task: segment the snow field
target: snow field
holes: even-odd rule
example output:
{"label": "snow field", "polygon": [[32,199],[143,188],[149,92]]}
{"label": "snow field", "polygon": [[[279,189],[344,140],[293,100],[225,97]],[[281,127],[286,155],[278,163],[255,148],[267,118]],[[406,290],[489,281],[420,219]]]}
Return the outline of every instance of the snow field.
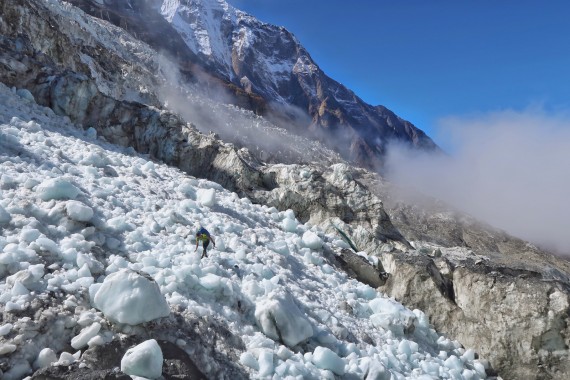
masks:
{"label": "snow field", "polygon": [[[0,85],[0,307],[4,316],[0,331],[0,359],[9,363],[3,379],[20,379],[41,367],[55,363],[67,365],[80,360],[83,351],[89,347],[106,344],[124,334],[136,333],[142,324],[150,321],[157,326],[176,315],[217,318],[245,344],[238,361],[252,378],[324,379],[347,374],[364,379],[403,379],[408,378],[485,379],[485,363],[476,359],[473,352],[438,334],[430,327],[427,317],[419,310],[411,311],[368,286],[347,277],[323,256],[323,245],[338,253],[344,245],[338,236],[326,235],[316,227],[300,223],[292,212],[253,204],[213,182],[194,178],[128,150],[99,141],[94,133],[75,130],[69,121]],[[120,367],[131,376],[161,377],[162,352],[150,339],[126,353]],[[206,351],[172,332],[170,340],[184,348],[206,374],[217,369]],[[207,258],[200,259],[202,248],[195,252],[194,233],[200,224],[209,230],[216,239],[216,249],[210,245]]]}

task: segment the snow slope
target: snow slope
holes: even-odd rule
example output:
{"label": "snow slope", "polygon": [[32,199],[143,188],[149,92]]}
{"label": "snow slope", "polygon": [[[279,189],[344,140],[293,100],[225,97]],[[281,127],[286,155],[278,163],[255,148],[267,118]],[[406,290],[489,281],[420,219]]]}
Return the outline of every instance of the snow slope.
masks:
{"label": "snow slope", "polygon": [[[142,330],[173,325],[179,316],[187,320],[212,317],[221,322],[244,346],[240,351],[221,345],[214,349],[236,357],[250,378],[330,379],[349,374],[361,379],[478,379],[485,378],[485,361],[475,359],[475,353],[436,333],[420,310],[410,311],[397,302],[331,267],[326,251],[337,253],[346,245],[336,236],[326,235],[314,227],[299,223],[291,210],[281,211],[252,203],[210,181],[195,178],[135,153],[133,149],[117,147],[97,138],[95,130],[82,131],[47,108],[36,105],[28,92],[11,90],[0,83],[0,312],[0,359],[5,370],[2,379],[20,379],[53,362],[64,366],[79,361],[85,348],[106,344],[125,335],[142,334]],[[157,378],[161,353],[152,339],[124,354],[122,369],[132,375]],[[210,351],[172,328],[168,339],[183,349],[209,378],[224,378],[223,366],[211,359]],[[206,258],[200,259],[202,248],[195,252],[194,232],[199,225],[208,228],[217,241]]]}
{"label": "snow slope", "polygon": [[[201,57],[220,74],[236,84],[252,81],[256,92],[268,95],[268,100],[286,104],[291,100],[284,98],[282,87],[292,79],[292,73],[314,74],[318,69],[297,39],[284,28],[261,22],[252,16],[233,7],[223,0],[194,0],[186,2],[178,0],[155,0],[162,5],[160,9],[162,16],[167,20],[184,40],[189,49]],[[247,78],[243,66],[255,67],[255,77]],[[281,50],[288,50],[285,55]],[[309,92],[316,91],[310,87]]]}
{"label": "snow slope", "polygon": [[228,36],[224,35],[223,30],[220,26],[220,22],[229,22],[232,24],[236,24],[236,11],[224,1],[196,1],[164,0],[161,6],[161,13],[167,21],[171,22],[178,31],[186,43],[194,52],[203,54],[205,56],[215,59],[227,69],[231,70],[231,51],[227,48],[228,42]]}

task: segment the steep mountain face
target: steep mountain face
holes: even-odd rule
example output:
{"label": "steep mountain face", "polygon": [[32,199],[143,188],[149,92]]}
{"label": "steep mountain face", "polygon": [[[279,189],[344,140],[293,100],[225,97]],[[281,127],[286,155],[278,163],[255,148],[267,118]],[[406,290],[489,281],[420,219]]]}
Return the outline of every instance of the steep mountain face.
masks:
{"label": "steep mountain face", "polygon": [[[94,16],[109,20],[138,36],[159,51],[165,51],[177,60],[184,73],[211,86],[221,86],[238,97],[239,105],[260,112],[286,128],[317,138],[336,150],[346,159],[368,168],[381,168],[386,147],[390,141],[397,140],[419,149],[434,150],[438,149],[431,139],[410,123],[398,117],[384,107],[368,105],[346,87],[326,76],[295,37],[284,28],[263,23],[219,0],[167,1],[151,0],[136,2],[102,1],[71,1]],[[151,27],[142,29],[140,20],[144,20],[144,25],[150,20]]]}
{"label": "steep mountain face", "polygon": [[[490,359],[492,367],[505,379],[535,378],[546,379],[564,379],[570,370],[568,355],[570,343],[570,269],[567,263],[514,238],[443,207],[428,208],[400,199],[378,175],[352,167],[322,147],[302,139],[292,139],[312,165],[268,165],[260,159],[269,148],[257,149],[260,143],[252,138],[261,135],[260,123],[270,124],[249,112],[229,107],[214,108],[206,101],[199,103],[204,113],[227,112],[228,117],[210,122],[237,128],[232,122],[239,119],[242,127],[248,123],[252,133],[246,150],[223,142],[214,135],[203,135],[190,123],[201,116],[197,111],[182,118],[165,111],[157,88],[168,82],[168,73],[144,32],[133,32],[138,19],[124,16],[130,12],[154,12],[155,6],[137,9],[139,2],[85,1],[91,13],[99,13],[98,17],[91,17],[72,5],[55,0],[30,0],[24,3],[14,0],[4,0],[0,5],[0,80],[7,85],[28,89],[39,103],[83,126],[96,128],[100,138],[134,149],[200,178],[207,178],[258,203],[274,206],[280,210],[293,209],[301,222],[309,222],[332,234],[338,228],[346,233],[358,249],[366,252],[376,265],[364,266],[346,252],[339,265],[361,280],[372,278],[369,283],[408,305],[425,310],[434,326],[476,349],[481,356]],[[213,59],[207,64],[206,47],[196,43],[196,67],[208,74],[207,83],[229,67]],[[233,11],[222,3],[205,3],[211,9],[193,15],[199,18],[210,13],[208,20],[225,20],[228,30],[239,18],[225,17]],[[401,120],[384,108],[376,107],[373,112],[382,114],[386,123],[395,125]],[[160,16],[153,24],[164,33],[175,23],[163,22]],[[209,51],[215,52],[224,45],[212,43]],[[131,33],[104,20],[120,23]],[[235,81],[239,77],[228,74],[224,80]],[[289,139],[286,134],[280,134],[279,140]],[[389,272],[387,282],[381,271]],[[256,21],[241,14],[251,24]],[[275,160],[289,155],[275,155]],[[265,26],[277,33],[278,28]]]}

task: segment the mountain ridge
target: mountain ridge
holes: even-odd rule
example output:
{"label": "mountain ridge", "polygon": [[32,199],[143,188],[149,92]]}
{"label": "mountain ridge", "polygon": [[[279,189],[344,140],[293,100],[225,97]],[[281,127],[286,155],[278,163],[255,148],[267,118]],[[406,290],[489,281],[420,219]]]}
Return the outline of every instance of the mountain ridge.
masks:
{"label": "mountain ridge", "polygon": [[[253,110],[289,130],[316,138],[337,151],[346,159],[360,166],[381,170],[387,146],[394,140],[422,150],[440,151],[436,144],[422,131],[409,122],[397,117],[383,106],[372,106],[366,103],[350,90],[325,74],[293,35],[284,28],[261,22],[246,13],[237,10],[224,1],[206,1],[196,0],[183,4],[179,1],[169,1],[147,0],[139,12],[144,12],[146,18],[156,19],[156,14],[160,9],[162,17],[172,26],[169,30],[162,24],[158,36],[141,36],[145,41],[158,50],[165,49],[171,57],[175,57],[182,70],[199,81],[217,85],[242,99],[240,105]],[[132,8],[126,8],[116,1],[88,2],[74,0],[73,3],[95,17],[104,17],[107,10],[121,17],[105,17],[115,25],[128,24],[129,15],[137,12]],[[177,42],[164,45],[164,40]],[[186,49],[181,45],[180,41],[184,41]]]}

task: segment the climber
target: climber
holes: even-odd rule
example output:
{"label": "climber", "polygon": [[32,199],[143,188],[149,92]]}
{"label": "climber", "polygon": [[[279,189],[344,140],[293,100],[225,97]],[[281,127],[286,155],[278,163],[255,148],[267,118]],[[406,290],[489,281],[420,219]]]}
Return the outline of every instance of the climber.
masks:
{"label": "climber", "polygon": [[212,241],[213,246],[215,249],[215,240],[210,234],[204,227],[200,227],[196,233],[196,247],[195,252],[197,251],[198,247],[200,241],[202,241],[203,247],[203,252],[201,258],[206,257],[207,257],[207,255],[206,251],[210,241]]}

